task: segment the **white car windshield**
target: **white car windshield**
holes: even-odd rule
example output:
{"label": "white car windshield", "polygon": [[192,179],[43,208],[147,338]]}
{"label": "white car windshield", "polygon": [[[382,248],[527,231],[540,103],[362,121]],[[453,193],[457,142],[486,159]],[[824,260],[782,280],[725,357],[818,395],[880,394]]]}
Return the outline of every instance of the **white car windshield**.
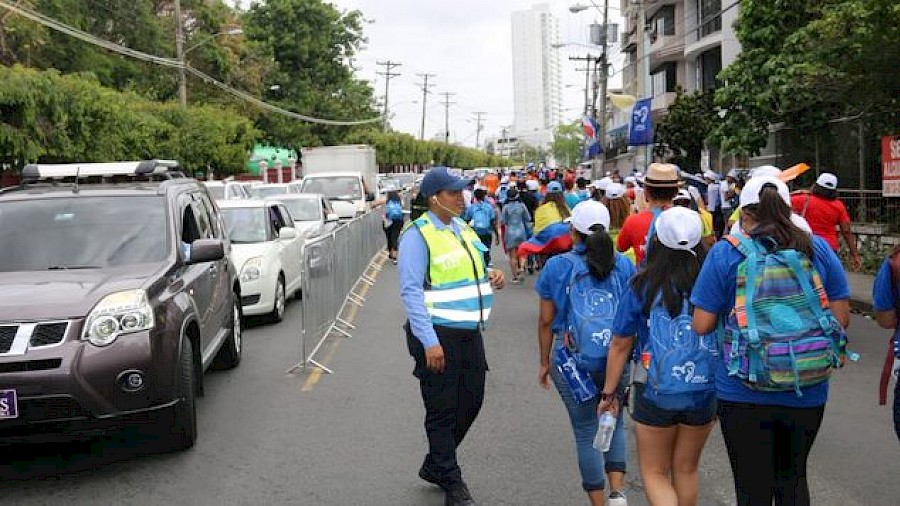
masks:
{"label": "white car windshield", "polygon": [[328,198],[334,200],[357,200],[363,198],[359,178],[350,176],[344,177],[318,178],[309,178],[304,180],[302,189],[303,193],[318,193],[323,194]]}
{"label": "white car windshield", "polygon": [[228,236],[231,242],[236,243],[256,243],[270,241],[268,231],[266,210],[261,207],[255,207],[253,208],[230,208],[222,209],[222,213],[225,223]]}
{"label": "white car windshield", "polygon": [[302,199],[286,199],[283,201],[290,213],[293,221],[318,221],[322,218],[320,212],[322,208],[320,199],[314,199],[304,198]]}
{"label": "white car windshield", "polygon": [[287,186],[264,186],[258,185],[250,188],[251,197],[255,199],[263,199],[268,197],[286,194],[290,191]]}
{"label": "white car windshield", "polygon": [[206,185],[206,187],[213,199],[214,200],[221,200],[225,199],[225,187],[218,185]]}

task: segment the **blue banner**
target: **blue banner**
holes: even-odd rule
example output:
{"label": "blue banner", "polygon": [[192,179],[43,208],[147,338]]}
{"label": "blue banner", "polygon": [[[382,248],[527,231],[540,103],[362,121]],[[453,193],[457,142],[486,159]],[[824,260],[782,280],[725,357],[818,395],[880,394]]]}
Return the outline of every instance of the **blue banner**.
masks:
{"label": "blue banner", "polygon": [[651,111],[652,98],[646,98],[636,102],[633,108],[629,139],[629,146],[653,144],[653,139]]}

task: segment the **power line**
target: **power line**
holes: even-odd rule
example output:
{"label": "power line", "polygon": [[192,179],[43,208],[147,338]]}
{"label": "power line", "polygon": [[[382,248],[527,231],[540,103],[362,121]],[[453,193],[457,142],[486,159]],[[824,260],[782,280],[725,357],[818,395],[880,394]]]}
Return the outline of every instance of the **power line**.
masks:
{"label": "power line", "polygon": [[296,119],[307,122],[332,126],[352,126],[366,124],[381,121],[382,117],[378,117],[357,121],[343,121],[317,118],[297,113],[263,101],[243,91],[231,87],[175,59],[156,56],[136,50],[102,39],[83,31],[65,24],[41,13],[12,4],[5,0],[0,0],[1,7],[47,27],[91,44],[129,57],[163,66],[183,70],[192,74],[234,96],[247,101],[261,108]]}
{"label": "power line", "polygon": [[429,79],[436,76],[435,74],[427,73],[420,73],[416,75],[424,80],[420,87],[423,92],[422,114],[420,134],[420,140],[424,140],[425,123],[427,107],[427,98],[430,91],[430,86],[434,86],[433,83],[429,85]]}
{"label": "power line", "polygon": [[480,134],[483,129],[482,123],[484,117],[488,113],[479,111],[471,113],[476,116],[477,125],[476,128],[476,148],[480,148]]}
{"label": "power line", "polygon": [[444,92],[440,94],[444,96],[444,102],[441,102],[445,109],[445,143],[449,144],[450,133],[449,130],[449,110],[451,105],[455,104],[455,102],[451,102],[450,99],[453,95],[456,95],[456,93],[448,92]]}

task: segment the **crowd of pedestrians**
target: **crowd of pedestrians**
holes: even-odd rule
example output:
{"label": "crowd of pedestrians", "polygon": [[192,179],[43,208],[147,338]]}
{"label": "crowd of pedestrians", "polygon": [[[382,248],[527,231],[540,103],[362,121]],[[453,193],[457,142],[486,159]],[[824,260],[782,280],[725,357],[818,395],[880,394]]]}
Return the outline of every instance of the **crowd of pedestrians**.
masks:
{"label": "crowd of pedestrians", "polygon": [[[425,405],[429,450],[419,476],[447,490],[447,504],[475,504],[460,474],[454,453],[480,406],[487,366],[480,334],[492,303],[491,286],[502,287],[503,275],[491,268],[490,244],[500,244],[510,263],[511,283],[521,283],[527,273],[537,272],[539,384],[557,390],[571,423],[582,486],[591,504],[627,505],[624,476],[627,471],[625,421],[634,422],[640,471],[650,504],[680,506],[698,504],[700,456],[717,420],[729,454],[738,506],[811,504],[805,468],[823,418],[831,373],[853,357],[846,349],[850,288],[839,255],[838,229],[848,246],[853,269],[860,269],[859,255],[844,205],[836,199],[837,177],[822,173],[810,190],[790,193],[788,184],[794,176],[768,165],[743,174],[687,176],[674,165],[657,163],[622,179],[617,173],[591,183],[569,171],[533,167],[498,175],[493,181],[469,181],[432,168],[421,185],[429,209],[408,227],[400,242],[401,295],[408,312],[407,335]],[[900,302],[900,254],[887,258],[875,282],[875,314],[880,325],[896,329]],[[900,439],[900,388],[893,404]],[[607,419],[616,425],[609,432],[603,429]]]}

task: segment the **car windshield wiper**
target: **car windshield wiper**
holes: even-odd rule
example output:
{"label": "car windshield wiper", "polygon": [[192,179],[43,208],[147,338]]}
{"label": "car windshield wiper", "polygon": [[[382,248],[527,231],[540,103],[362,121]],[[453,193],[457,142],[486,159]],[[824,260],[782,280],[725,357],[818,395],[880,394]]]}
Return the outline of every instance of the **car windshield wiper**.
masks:
{"label": "car windshield wiper", "polygon": [[68,270],[91,269],[97,269],[101,268],[100,266],[90,265],[72,265],[60,264],[58,265],[52,265],[47,267],[47,270]]}

